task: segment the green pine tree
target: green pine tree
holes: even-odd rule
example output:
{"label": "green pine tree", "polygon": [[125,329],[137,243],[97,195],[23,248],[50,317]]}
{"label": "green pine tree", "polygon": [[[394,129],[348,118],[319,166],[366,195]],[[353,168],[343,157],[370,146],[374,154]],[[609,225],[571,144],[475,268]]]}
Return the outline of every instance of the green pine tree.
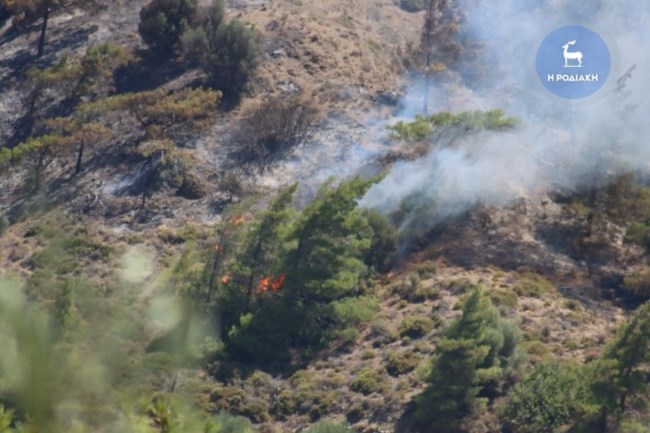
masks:
{"label": "green pine tree", "polygon": [[521,361],[516,347],[520,337],[518,331],[511,325],[500,317],[498,310],[481,288],[475,288],[464,303],[463,314],[445,329],[436,347],[436,355],[429,380],[429,388],[416,398],[415,422],[422,431],[445,432],[458,432],[463,419],[483,409],[490,400],[500,394]]}
{"label": "green pine tree", "polygon": [[632,401],[647,401],[650,391],[647,367],[650,362],[650,301],[641,306],[621,329],[617,337],[607,348],[599,360],[592,368],[593,386],[594,394],[601,407],[600,428],[604,431],[611,431],[609,424],[612,422],[617,425],[630,408]]}

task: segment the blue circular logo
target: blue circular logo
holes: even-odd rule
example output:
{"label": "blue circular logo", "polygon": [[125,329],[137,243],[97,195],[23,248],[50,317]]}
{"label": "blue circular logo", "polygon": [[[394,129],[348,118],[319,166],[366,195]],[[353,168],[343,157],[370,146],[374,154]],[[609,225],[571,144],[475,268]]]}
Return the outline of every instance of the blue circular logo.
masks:
{"label": "blue circular logo", "polygon": [[611,66],[611,57],[609,49],[603,39],[595,32],[583,26],[568,26],[557,29],[546,37],[537,51],[536,64],[537,73],[544,86],[551,92],[558,96],[568,99],[578,99],[591,96],[603,87],[609,77]]}

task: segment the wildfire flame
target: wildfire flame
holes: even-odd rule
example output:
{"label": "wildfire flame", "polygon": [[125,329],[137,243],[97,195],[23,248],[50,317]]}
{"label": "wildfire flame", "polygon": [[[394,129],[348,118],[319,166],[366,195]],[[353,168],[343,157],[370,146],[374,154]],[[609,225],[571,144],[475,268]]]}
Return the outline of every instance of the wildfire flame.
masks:
{"label": "wildfire flame", "polygon": [[214,249],[215,252],[218,253],[222,252],[223,248],[224,247],[220,244],[215,244]]}
{"label": "wildfire flame", "polygon": [[286,276],[287,275],[283,274],[279,276],[279,278],[274,281],[271,286],[273,292],[279,292],[282,288],[286,279]]}
{"label": "wildfire flame", "polygon": [[271,284],[271,278],[272,277],[268,276],[262,279],[258,285],[256,292],[259,293],[264,293],[268,292],[269,289]]}
{"label": "wildfire flame", "polygon": [[228,285],[229,284],[231,280],[231,276],[227,274],[222,277],[221,281],[224,285]]}
{"label": "wildfire flame", "polygon": [[241,215],[240,215],[233,218],[233,222],[235,225],[239,225],[243,224],[245,220],[243,216]]}
{"label": "wildfire flame", "polygon": [[270,292],[276,293],[281,290],[286,279],[286,275],[282,274],[276,279],[274,281],[270,275],[263,278],[258,285],[255,293],[259,294],[264,293]]}

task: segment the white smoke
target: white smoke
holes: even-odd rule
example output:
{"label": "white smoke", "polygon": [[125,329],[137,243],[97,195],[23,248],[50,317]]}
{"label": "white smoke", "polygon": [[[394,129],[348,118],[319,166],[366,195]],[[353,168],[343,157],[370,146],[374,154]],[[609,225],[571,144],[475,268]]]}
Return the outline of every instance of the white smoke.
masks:
{"label": "white smoke", "polygon": [[[361,205],[390,213],[407,208],[405,225],[417,219],[417,223],[431,226],[442,219],[464,212],[479,204],[503,206],[526,191],[547,190],[559,186],[571,190],[626,170],[647,173],[650,166],[650,105],[646,99],[650,88],[647,77],[650,72],[649,29],[645,24],[650,16],[650,3],[631,0],[609,1],[543,0],[462,0],[467,13],[466,32],[487,47],[481,59],[492,77],[479,83],[433,85],[430,111],[449,110],[456,112],[479,109],[500,108],[521,121],[514,131],[475,134],[456,141],[449,147],[432,146],[432,150],[419,160],[398,163],[384,180],[373,187],[361,201]],[[538,46],[547,34],[559,27],[574,24],[592,28],[606,40],[612,53],[612,69],[607,85],[588,100],[575,102],[561,99],[544,89],[535,72],[534,60]],[[422,112],[422,86],[415,84],[404,101],[406,114]],[[617,81],[632,65],[636,66],[623,91],[617,91]]]}

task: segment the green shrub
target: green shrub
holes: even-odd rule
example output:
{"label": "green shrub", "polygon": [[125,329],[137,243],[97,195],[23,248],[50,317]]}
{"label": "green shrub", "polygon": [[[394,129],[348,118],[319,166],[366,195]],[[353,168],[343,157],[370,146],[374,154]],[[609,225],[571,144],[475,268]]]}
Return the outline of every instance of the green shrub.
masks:
{"label": "green shrub", "polygon": [[625,419],[621,421],[621,424],[618,431],[620,433],[648,433],[648,421],[645,422],[634,419]]}
{"label": "green shrub", "polygon": [[424,10],[426,7],[426,1],[424,0],[400,0],[400,7],[406,11],[411,12],[418,12]]}
{"label": "green shrub", "polygon": [[437,272],[437,270],[435,264],[431,263],[423,263],[425,264],[420,264],[416,269],[418,274],[420,278],[425,279],[432,278]]}
{"label": "green shrub", "polygon": [[364,368],[358,372],[350,384],[350,390],[366,395],[381,391],[384,387],[382,375],[374,369]]}
{"label": "green shrub", "polygon": [[392,351],[387,356],[385,362],[387,372],[392,376],[399,376],[415,369],[418,365],[421,358],[415,352],[409,351]]}
{"label": "green shrub", "polygon": [[629,289],[637,296],[644,298],[650,298],[650,267],[646,267],[640,271],[635,273],[630,274],[624,277],[624,281],[625,287]]}
{"label": "green shrub", "polygon": [[153,0],[143,7],[140,12],[140,21],[138,30],[144,42],[152,48],[158,50],[168,53],[172,53],[179,44],[180,38],[185,28],[192,24],[196,20],[197,10],[197,0]]}
{"label": "green shrub", "polygon": [[386,345],[394,342],[399,339],[399,334],[395,330],[391,328],[390,323],[385,320],[374,320],[371,325],[371,332],[369,336],[373,341],[373,347],[378,347]]}
{"label": "green shrub", "polygon": [[243,416],[257,423],[268,421],[270,419],[268,403],[264,400],[247,394],[244,390],[237,387],[223,386],[215,386],[211,391],[209,397],[208,409],[212,412],[220,412],[224,411],[236,415]]}
{"label": "green shrub", "polygon": [[375,298],[366,296],[360,297],[352,297],[333,302],[334,314],[335,319],[343,326],[355,326],[372,320],[379,307],[378,302]]}
{"label": "green shrub", "polygon": [[224,413],[219,413],[215,418],[216,423],[219,427],[219,433],[254,433],[255,429],[249,420],[241,416],[234,416]]}
{"label": "green shrub", "polygon": [[625,237],[624,239],[626,243],[631,243],[639,245],[643,247],[647,250],[650,250],[650,220],[644,220],[642,221],[637,221],[630,224],[626,231]]}
{"label": "green shrub", "polygon": [[492,302],[498,307],[502,310],[506,308],[511,309],[515,308],[518,303],[518,296],[516,292],[509,291],[505,290],[490,290],[488,294]]}
{"label": "green shrub", "polygon": [[335,331],[334,336],[337,340],[340,348],[343,349],[352,347],[359,338],[360,334],[359,330],[353,327],[343,328],[345,329]]}
{"label": "green shrub", "polygon": [[551,353],[549,348],[542,341],[536,340],[531,341],[526,341],[521,344],[523,350],[530,355],[534,355],[542,358],[547,356]]}
{"label": "green shrub", "polygon": [[553,285],[546,279],[542,276],[534,273],[525,273],[519,277],[514,287],[514,290],[517,295],[525,297],[540,298],[543,294],[551,292],[553,289]]}
{"label": "green shrub", "polygon": [[409,275],[408,280],[403,280],[392,285],[390,288],[392,295],[396,295],[401,298],[401,302],[407,307],[408,302],[419,303],[432,299],[436,299],[439,295],[439,289],[433,286],[422,284],[419,273]]}
{"label": "green shrub", "polygon": [[254,29],[238,20],[234,19],[227,23],[223,23],[223,0],[214,0],[212,4],[207,10],[202,24],[195,28],[186,30],[181,39],[183,48],[186,58],[192,63],[201,67],[208,77],[210,84],[222,90],[225,96],[229,98],[237,98],[246,88],[260,61],[260,46],[259,35]]}
{"label": "green shrub", "polygon": [[303,432],[308,433],[352,433],[352,430],[347,427],[346,425],[342,424],[334,423],[325,421],[315,424]]}
{"label": "green shrub", "polygon": [[433,330],[435,325],[433,320],[424,316],[406,316],[399,325],[398,331],[401,337],[420,338],[424,336]]}
{"label": "green shrub", "polygon": [[336,408],[336,403],[339,398],[339,393],[331,391],[333,392],[320,393],[314,398],[313,403],[309,410],[309,415],[312,421],[315,421],[333,412]]}
{"label": "green shrub", "polygon": [[566,426],[577,419],[578,415],[582,412],[588,391],[586,381],[580,376],[576,370],[557,363],[545,363],[537,364],[532,372],[511,390],[501,411],[501,415],[510,431],[517,433],[545,433],[558,431],[560,427]]}

